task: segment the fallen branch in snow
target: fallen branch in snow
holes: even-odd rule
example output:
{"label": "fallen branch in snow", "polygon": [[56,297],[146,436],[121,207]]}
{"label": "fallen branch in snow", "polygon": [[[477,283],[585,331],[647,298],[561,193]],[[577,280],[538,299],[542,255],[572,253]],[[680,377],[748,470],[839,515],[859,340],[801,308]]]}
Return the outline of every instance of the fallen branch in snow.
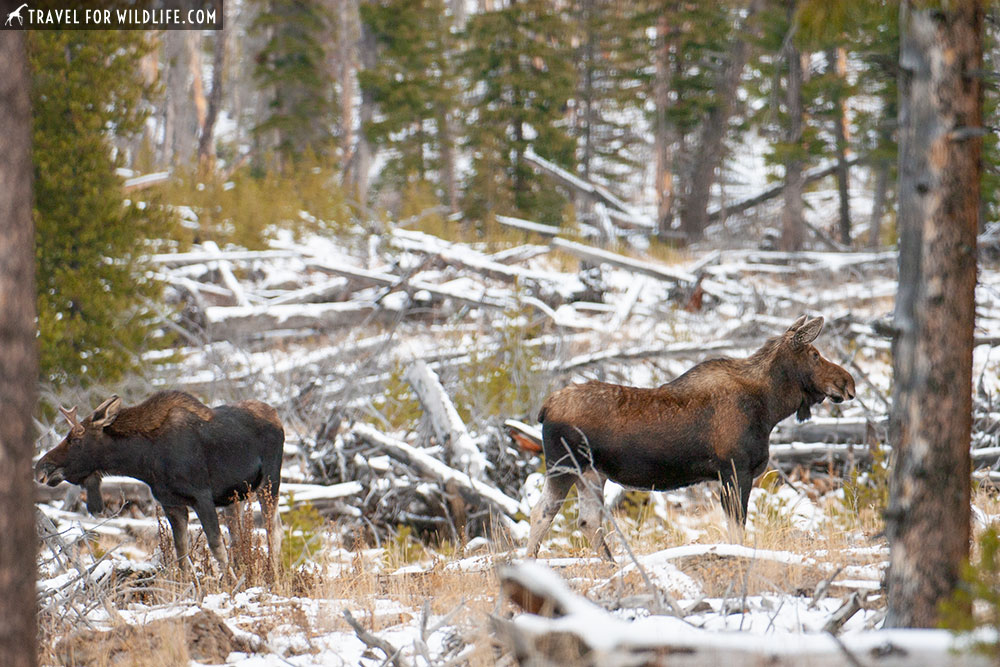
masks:
{"label": "fallen branch in snow", "polygon": [[156,265],[173,266],[207,263],[218,260],[224,260],[229,262],[244,261],[263,261],[267,260],[296,258],[301,257],[301,253],[291,250],[271,250],[253,251],[247,250],[214,252],[209,250],[180,253],[170,253],[156,254],[149,257],[149,262]]}
{"label": "fallen branch in snow", "polygon": [[[708,212],[708,222],[714,222],[742,212],[781,195],[786,185],[784,181],[766,189],[754,196],[733,204],[720,208],[714,209]],[[805,185],[833,174],[839,167],[837,163],[829,165],[822,165],[806,172],[803,176]],[[861,161],[861,157],[856,157],[847,161],[847,166],[853,166]]]}
{"label": "fallen branch in snow", "polygon": [[561,296],[563,300],[572,300],[585,291],[585,287],[576,276],[560,273],[534,270],[502,263],[465,245],[453,243],[428,234],[403,230],[395,230],[391,238],[392,243],[401,249],[434,257],[445,264],[459,268],[473,271],[481,275],[496,279],[524,284],[536,283],[547,285]]}
{"label": "fallen branch in snow", "polygon": [[399,289],[411,294],[418,291],[425,291],[432,295],[477,307],[482,306],[503,309],[511,307],[513,302],[507,299],[490,296],[485,293],[477,297],[469,291],[450,288],[445,285],[437,285],[417,280],[411,280],[392,274],[342,265],[333,265],[311,260],[307,265],[308,268],[343,277],[368,285],[387,287],[393,290]]}
{"label": "fallen branch in snow", "polygon": [[365,424],[358,423],[353,426],[352,433],[369,443],[380,447],[390,454],[442,483],[453,483],[463,492],[482,503],[497,507],[507,516],[512,518],[522,511],[520,502],[506,495],[497,489],[479,480],[470,478],[466,473],[456,470],[427,453],[402,441],[390,437]]}
{"label": "fallen branch in snow", "polygon": [[695,276],[683,270],[669,268],[662,264],[631,258],[627,256],[560,238],[553,238],[552,243],[553,247],[563,250],[589,262],[606,264],[633,272],[650,276],[659,280],[675,284],[693,284],[696,280]]}
{"label": "fallen branch in snow", "polygon": [[386,658],[383,664],[391,663],[397,667],[409,667],[411,663],[401,657],[402,648],[397,648],[385,639],[379,637],[364,629],[348,610],[344,610],[344,616],[347,623],[351,626],[359,640],[370,648],[375,648],[383,652]]}
{"label": "fallen branch in snow", "polygon": [[376,312],[376,305],[368,300],[315,304],[301,304],[246,306],[240,307],[213,306],[206,308],[205,315],[210,340],[216,341],[244,339],[264,332],[288,329],[313,329],[323,331],[356,326],[369,320]]}
{"label": "fallen branch in snow", "polygon": [[823,631],[834,635],[838,634],[844,624],[862,608],[859,592],[855,590],[837,611],[832,614],[823,627]]}
{"label": "fallen branch in snow", "polygon": [[452,458],[471,478],[482,480],[486,468],[487,462],[472,439],[451,400],[445,392],[438,376],[425,362],[418,360],[407,369],[404,377],[413,389],[432,427],[439,442],[451,450]]}

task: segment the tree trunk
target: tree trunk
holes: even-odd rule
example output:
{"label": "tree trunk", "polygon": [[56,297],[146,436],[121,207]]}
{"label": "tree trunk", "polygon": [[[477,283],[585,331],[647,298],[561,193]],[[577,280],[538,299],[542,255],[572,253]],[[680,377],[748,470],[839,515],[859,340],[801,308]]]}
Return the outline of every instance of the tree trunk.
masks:
{"label": "tree trunk", "polygon": [[209,170],[214,167],[214,130],[222,100],[223,82],[225,75],[226,28],[215,32],[215,41],[213,55],[213,64],[212,87],[209,95],[207,112],[199,140],[198,153],[199,168],[204,171]]}
{"label": "tree trunk", "polygon": [[976,0],[960,0],[932,8],[905,1],[901,6],[899,149],[899,288],[894,319],[897,337],[894,343],[894,394],[889,436],[898,457],[892,472],[890,505],[885,515],[891,551],[888,576],[889,610],[886,627],[935,627],[939,602],[949,596],[959,580],[961,563],[968,555],[970,532],[970,451],[973,333],[975,306],[977,222],[980,199],[983,5]]}
{"label": "tree trunk", "polygon": [[[839,222],[840,242],[847,246],[851,246],[851,227],[849,197],[849,169],[846,153],[847,145],[846,100],[842,97],[839,88],[833,101],[835,150],[837,165],[836,176],[839,199]],[[846,76],[846,51],[842,48],[830,49],[826,53],[828,71],[835,74],[838,79],[842,82]]]}
{"label": "tree trunk", "polygon": [[[349,163],[349,180],[354,189],[358,204],[364,210],[367,206],[370,174],[371,167],[374,157],[374,149],[366,134],[366,128],[373,118],[375,105],[372,91],[362,90],[359,112],[359,130]],[[377,63],[377,45],[375,37],[370,28],[359,22],[360,26],[359,53],[360,57],[360,66],[365,69],[374,69]]]}
{"label": "tree trunk", "polygon": [[736,103],[740,79],[750,53],[749,34],[749,24],[760,7],[762,0],[751,0],[746,16],[732,45],[727,64],[724,68],[716,89],[714,103],[701,127],[688,189],[681,204],[681,228],[690,242],[701,238],[707,225],[707,214],[711,189],[715,182],[716,173],[722,162],[727,127]]}
{"label": "tree trunk", "polygon": [[[804,181],[802,160],[794,156],[795,150],[785,163],[785,174],[784,205],[782,213],[782,235],[779,248],[784,251],[793,251],[802,249],[804,234],[804,220],[803,191]],[[803,114],[802,91],[803,78],[802,55],[789,41],[787,49],[788,70],[786,88],[786,104],[789,117],[785,140],[789,145],[796,146],[801,142],[803,127]],[[794,12],[794,0],[789,5],[790,17]]]}
{"label": "tree trunk", "polygon": [[673,220],[674,196],[673,157],[673,148],[676,136],[667,114],[670,107],[671,63],[670,57],[673,37],[676,33],[670,24],[672,16],[661,15],[657,22],[657,42],[656,65],[654,84],[655,116],[654,134],[656,166],[657,224],[657,233],[662,238],[667,238],[670,233]]}
{"label": "tree trunk", "polygon": [[873,195],[873,203],[869,225],[869,233],[868,244],[871,249],[879,249],[881,242],[881,221],[885,211],[887,196],[890,167],[889,161],[881,160],[877,163],[876,172],[875,191]]}
{"label": "tree trunk", "polygon": [[4,63],[4,76],[0,78],[0,202],[0,314],[0,400],[4,413],[0,423],[0,460],[4,464],[0,479],[0,584],[0,664],[12,667],[31,667],[37,663],[35,594],[37,540],[34,524],[34,485],[31,465],[34,443],[33,415],[35,408],[38,367],[35,317],[36,311],[34,234],[32,216],[31,105],[29,95],[31,84],[27,62],[24,32],[12,31],[0,38],[0,62]]}

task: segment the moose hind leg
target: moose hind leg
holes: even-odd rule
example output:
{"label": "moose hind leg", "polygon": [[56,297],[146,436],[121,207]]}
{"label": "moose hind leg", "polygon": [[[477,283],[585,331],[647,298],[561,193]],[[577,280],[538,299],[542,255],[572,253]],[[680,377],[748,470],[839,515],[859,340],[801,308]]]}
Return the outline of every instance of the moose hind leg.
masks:
{"label": "moose hind leg", "polygon": [[278,505],[278,490],[276,484],[264,484],[259,491],[259,503],[268,541],[268,560],[274,576],[280,571],[281,563],[282,528]]}
{"label": "moose hind leg", "polygon": [[579,520],[581,529],[587,537],[593,549],[603,558],[615,564],[614,558],[605,540],[605,532],[603,524],[604,512],[604,501],[603,490],[605,478],[598,471],[591,469],[582,474],[577,484],[579,499]]}
{"label": "moose hind leg", "polygon": [[573,484],[576,480],[576,476],[568,474],[558,474],[554,475],[546,475],[541,498],[531,512],[530,533],[526,551],[526,557],[536,557],[542,537],[546,534]]}
{"label": "moose hind leg", "polygon": [[185,506],[164,506],[163,509],[171,528],[178,563],[183,571],[190,572],[189,549],[188,516],[188,508]]}
{"label": "moose hind leg", "polygon": [[216,507],[210,495],[198,500],[194,508],[200,521],[211,552],[219,564],[222,574],[232,576],[229,565],[226,549],[222,539]]}

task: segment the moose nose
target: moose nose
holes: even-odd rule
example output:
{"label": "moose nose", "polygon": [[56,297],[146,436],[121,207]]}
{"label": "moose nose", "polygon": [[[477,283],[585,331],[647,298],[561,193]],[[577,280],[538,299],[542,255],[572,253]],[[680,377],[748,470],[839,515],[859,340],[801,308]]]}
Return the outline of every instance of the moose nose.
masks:
{"label": "moose nose", "polygon": [[58,471],[56,467],[50,463],[39,463],[35,471],[35,478],[38,483],[54,486],[58,485],[63,479],[63,475]]}

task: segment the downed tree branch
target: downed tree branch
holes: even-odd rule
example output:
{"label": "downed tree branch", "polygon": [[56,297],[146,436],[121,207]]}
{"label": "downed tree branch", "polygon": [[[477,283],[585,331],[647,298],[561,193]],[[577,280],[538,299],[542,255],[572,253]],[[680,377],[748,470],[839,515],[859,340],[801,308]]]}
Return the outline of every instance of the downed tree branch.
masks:
{"label": "downed tree branch", "polygon": [[695,276],[685,271],[673,269],[657,263],[634,259],[620,254],[560,238],[553,238],[552,243],[553,247],[563,250],[589,262],[598,263],[605,263],[615,267],[650,276],[659,280],[674,284],[692,284],[697,280]]}
{"label": "downed tree branch", "polygon": [[503,514],[512,519],[522,511],[521,503],[482,481],[470,478],[466,473],[456,470],[425,452],[402,441],[390,437],[365,424],[357,423],[352,430],[355,435],[368,443],[382,448],[396,458],[443,483],[452,483],[469,495],[480,500],[480,502],[494,506],[502,510]]}
{"label": "downed tree branch", "polygon": [[474,442],[451,400],[446,393],[436,373],[423,361],[418,360],[407,369],[404,378],[412,387],[423,409],[431,424],[439,443],[446,445],[451,451],[453,460],[472,478],[482,480],[487,466],[487,461]]}
{"label": "downed tree branch", "polygon": [[347,623],[351,626],[359,640],[370,648],[375,648],[383,652],[386,657],[386,663],[390,662],[397,667],[410,667],[410,663],[401,657],[402,648],[397,648],[385,639],[379,637],[364,629],[348,610],[344,610],[344,616]]}
{"label": "downed tree branch", "polygon": [[431,294],[439,297],[453,300],[476,307],[483,306],[501,309],[506,309],[512,306],[512,302],[506,298],[494,297],[484,293],[479,297],[472,296],[468,291],[462,291],[442,285],[436,285],[416,280],[409,280],[392,274],[342,265],[336,266],[313,260],[307,263],[307,268],[335,275],[346,277],[366,285],[387,287],[393,290],[401,289],[410,294],[419,291],[426,291]]}
{"label": "downed tree branch", "polygon": [[[754,196],[731,205],[709,211],[707,219],[709,223],[724,219],[747,210],[776,197],[782,194],[786,184],[782,182],[769,188]],[[833,164],[826,166],[820,166],[804,173],[804,184],[808,184],[832,174],[839,168],[840,164]],[[848,168],[857,164],[864,158],[856,157],[847,161]]]}

